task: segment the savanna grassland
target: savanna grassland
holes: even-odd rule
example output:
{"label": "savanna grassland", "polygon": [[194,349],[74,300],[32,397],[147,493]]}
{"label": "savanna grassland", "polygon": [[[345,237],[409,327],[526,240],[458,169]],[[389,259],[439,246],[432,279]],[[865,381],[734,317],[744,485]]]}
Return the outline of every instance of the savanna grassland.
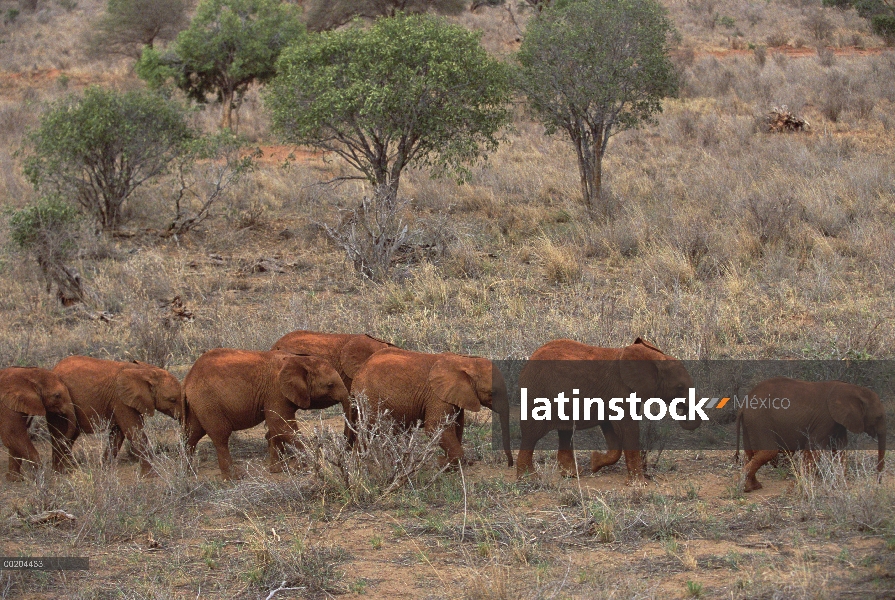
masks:
{"label": "savanna grassland", "polygon": [[[217,347],[265,349],[291,329],[364,332],[413,350],[463,352],[497,359],[526,357],[547,340],[566,337],[597,345],[625,346],[641,335],[677,358],[895,358],[895,56],[854,12],[823,8],[816,1],[676,0],[665,3],[680,33],[674,58],[682,80],[680,98],[666,101],[656,123],[612,138],[603,167],[611,206],[607,217],[593,221],[581,204],[574,152],[562,137],[546,137],[520,104],[502,146],[461,185],[414,170],[401,181],[411,239],[402,249],[393,279],[378,284],[359,277],[323,230],[366,193],[361,184],[319,185],[350,170],[336,157],[283,147],[272,135],[257,89],[240,111],[240,130],[265,151],[254,171],[229,190],[202,227],[176,238],[157,235],[174,215],[171,189],[162,183],[144,188],[125,205],[127,224],[117,235],[86,235],[73,263],[95,296],[95,306],[61,307],[30,258],[13,251],[5,224],[0,231],[0,364],[50,366],[70,354],[153,361],[182,378],[202,351]],[[623,464],[579,481],[558,478],[551,453],[539,453],[540,480],[522,483],[491,448],[489,414],[480,414],[464,440],[476,463],[461,473],[416,472],[409,485],[384,495],[389,482],[357,465],[347,477],[313,468],[313,452],[301,454],[290,474],[268,474],[262,428],[234,434],[230,445],[251,474],[237,483],[220,482],[212,444],[202,441],[195,468],[184,459],[176,422],[160,414],[149,420],[158,478],[140,480],[133,460],[103,467],[99,439],[78,442],[82,468],[68,476],[43,475],[21,484],[0,483],[0,555],[91,557],[90,572],[0,573],[0,598],[245,598],[378,597],[401,598],[889,598],[895,594],[895,486],[890,466],[880,486],[864,457],[854,455],[846,478],[834,463],[820,464],[821,477],[807,477],[799,465],[762,468],[765,489],[742,496],[736,489],[738,467],[727,452],[665,452],[654,463],[648,487],[626,488]],[[0,173],[0,204],[18,209],[36,197],[14,154],[45,103],[92,83],[126,90],[142,86],[127,61],[98,60],[84,54],[83,34],[104,7],[98,0],[39,0],[37,12],[8,17],[18,3],[0,2]],[[502,57],[516,49],[526,13],[485,7],[453,19],[483,32],[484,47]],[[811,122],[807,133],[763,133],[762,117],[782,104]],[[326,428],[340,426],[337,411],[302,416],[307,450],[330,444]],[[220,116],[212,105],[192,118],[211,131]],[[193,318],[174,319],[170,302],[178,296]],[[42,437],[38,448],[46,459],[50,444]]]}

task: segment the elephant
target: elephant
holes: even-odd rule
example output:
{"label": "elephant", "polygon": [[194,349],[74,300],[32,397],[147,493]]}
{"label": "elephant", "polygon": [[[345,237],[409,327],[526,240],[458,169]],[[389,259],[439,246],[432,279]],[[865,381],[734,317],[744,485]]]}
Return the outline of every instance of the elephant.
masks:
{"label": "elephant", "polygon": [[322,358],[279,351],[255,351],[221,348],[205,352],[194,364],[184,380],[183,420],[187,449],[192,454],[201,438],[207,434],[214,444],[223,479],[238,478],[242,474],[235,472],[228,445],[232,431],[248,429],[264,421],[268,428],[267,437],[271,461],[270,472],[282,472],[284,450],[287,443],[297,445],[294,422],[296,409],[319,409],[339,404],[349,407],[348,391],[337,371]]}
{"label": "elephant", "polygon": [[352,383],[352,395],[365,394],[374,413],[387,409],[400,426],[409,427],[421,420],[429,433],[433,431],[446,419],[456,415],[455,426],[444,431],[439,442],[446,455],[442,462],[456,463],[464,460],[462,441],[465,409],[477,413],[484,405],[499,415],[502,432],[504,449],[509,466],[513,466],[513,456],[510,447],[508,398],[503,377],[488,359],[451,353],[431,354],[409,351],[397,348],[387,348],[374,353],[359,370]]}
{"label": "elephant", "polygon": [[0,370],[0,439],[9,451],[9,464],[6,478],[10,481],[18,481],[22,479],[22,466],[27,465],[33,467],[39,467],[41,463],[39,454],[29,436],[28,426],[31,417],[58,415],[58,419],[48,425],[51,433],[55,433],[55,427],[62,427],[61,435],[66,435],[76,427],[76,415],[69,390],[57,375],[46,369],[34,367],[11,367]]}
{"label": "elephant", "polygon": [[[394,345],[364,334],[334,334],[303,330],[297,330],[284,335],[270,349],[299,354],[316,356],[325,360],[338,372],[346,388],[350,391],[353,378],[367,359],[377,351]],[[345,409],[346,422],[344,432],[349,446],[353,445],[355,438],[354,433],[349,424],[352,418],[349,405]]]}
{"label": "elephant", "polygon": [[780,450],[787,452],[801,451],[812,452],[818,449],[842,450],[847,442],[847,431],[857,434],[866,433],[878,442],[878,472],[883,472],[886,443],[886,416],[879,396],[868,388],[840,381],[824,381],[812,382],[782,377],[777,377],[758,383],[746,397],[756,399],[755,403],[747,400],[737,413],[737,448],[735,459],[739,459],[739,442],[741,429],[746,460],[742,473],[744,492],[750,492],[763,487],[756,477],[757,470],[764,464],[777,458]]}
{"label": "elephant", "polygon": [[59,362],[53,369],[70,391],[77,418],[77,426],[70,436],[54,436],[54,467],[62,472],[73,464],[71,449],[79,434],[94,434],[109,424],[109,445],[104,455],[106,461],[116,457],[125,437],[129,440],[134,451],[141,460],[141,476],[153,474],[148,458],[149,442],[143,430],[145,417],[152,416],[156,410],[180,421],[182,388],[178,379],[166,370],[141,361],[125,362],[81,356],[71,356]]}
{"label": "elephant", "polygon": [[[660,398],[667,403],[676,398],[686,397],[694,382],[682,362],[661,352],[658,348],[638,337],[631,345],[621,348],[596,347],[567,339],[554,340],[543,345],[534,352],[520,374],[520,386],[527,387],[529,396],[551,398],[573,380],[590,394],[604,398],[626,398],[633,392],[642,398]],[[520,421],[521,431],[520,449],[517,458],[517,478],[523,478],[533,473],[533,452],[538,441],[551,430],[557,429],[559,441],[557,459],[563,476],[577,476],[577,470],[572,443],[573,430],[600,426],[608,447],[608,452],[593,451],[591,458],[591,471],[595,473],[605,466],[615,464],[624,452],[629,484],[645,481],[640,450],[640,423],[626,413],[623,419],[615,421],[592,419],[587,421],[527,420]],[[695,430],[701,422],[680,420],[681,428]]]}
{"label": "elephant", "polygon": [[364,363],[372,354],[381,349],[395,346],[391,344],[364,334],[333,334],[302,330],[297,330],[284,335],[274,344],[271,350],[316,356],[325,360],[337,370],[345,385],[346,389],[350,390],[353,378]]}

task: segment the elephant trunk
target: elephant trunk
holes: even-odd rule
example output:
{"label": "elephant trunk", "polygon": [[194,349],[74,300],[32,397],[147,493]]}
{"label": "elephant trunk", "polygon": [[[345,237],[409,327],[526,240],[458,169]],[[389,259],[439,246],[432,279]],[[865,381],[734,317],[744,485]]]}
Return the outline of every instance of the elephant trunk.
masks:
{"label": "elephant trunk", "polygon": [[886,438],[886,431],[885,426],[878,432],[878,461],[877,470],[881,474],[885,467]]}
{"label": "elephant trunk", "polygon": [[74,438],[77,432],[78,426],[74,405],[66,405],[61,412],[66,421],[66,424],[64,434],[66,439],[70,440]]}
{"label": "elephant trunk", "polygon": [[[684,430],[689,431],[693,431],[698,428],[699,428],[701,424],[701,420],[695,420],[691,421],[687,419],[679,421],[680,425]],[[680,414],[675,411],[677,416],[681,416]],[[686,413],[682,416],[686,416]]]}

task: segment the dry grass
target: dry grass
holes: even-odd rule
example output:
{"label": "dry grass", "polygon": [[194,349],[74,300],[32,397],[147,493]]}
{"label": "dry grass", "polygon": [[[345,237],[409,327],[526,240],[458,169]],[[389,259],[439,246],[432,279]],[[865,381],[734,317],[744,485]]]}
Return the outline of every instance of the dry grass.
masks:
{"label": "dry grass", "polygon": [[[148,187],[128,208],[133,238],[84,238],[75,264],[113,318],[108,323],[79,308],[63,309],[44,291],[35,266],[10,250],[5,225],[0,229],[0,363],[49,366],[69,354],[157,361],[182,378],[202,351],[222,346],[264,349],[289,330],[364,331],[410,349],[522,359],[550,338],[569,337],[600,345],[624,345],[641,335],[680,358],[892,358],[895,339],[894,143],[895,61],[891,52],[841,53],[839,46],[881,46],[855,15],[798,2],[700,1],[666,3],[683,36],[677,61],[683,77],[682,99],[666,102],[656,125],[611,140],[604,170],[613,208],[605,221],[590,221],[578,198],[575,158],[562,138],[549,138],[520,111],[502,147],[461,186],[412,170],[402,181],[412,238],[398,254],[395,279],[379,284],[362,279],[315,223],[331,223],[365,193],[361,186],[323,187],[315,183],[349,172],[335,159],[303,158],[284,169],[279,158],[267,161],[226,195],[204,227],[178,239],[161,240],[152,231],[174,216],[169,189]],[[765,474],[762,493],[737,495],[730,456],[666,451],[648,489],[625,489],[623,466],[578,483],[559,479],[548,453],[537,456],[541,481],[519,484],[491,447],[488,414],[468,419],[464,441],[474,466],[433,478],[435,463],[424,459],[415,479],[381,499],[395,472],[345,462],[334,411],[323,425],[307,414],[306,448],[290,474],[267,474],[262,432],[234,435],[233,456],[248,463],[250,476],[234,484],[219,483],[211,445],[201,443],[196,464],[185,461],[174,421],[159,415],[147,423],[159,479],[138,480],[133,462],[102,466],[99,439],[78,441],[81,468],[68,478],[45,474],[23,484],[0,488],[0,550],[10,555],[90,555],[92,571],[85,573],[0,573],[0,597],[75,598],[267,597],[301,597],[367,593],[369,597],[498,598],[836,597],[847,591],[863,597],[890,597],[895,572],[891,469],[880,483],[856,455],[846,477],[822,461],[817,476],[781,467]],[[103,3],[81,0],[69,11],[61,3],[39,0],[38,11],[1,27],[0,204],[18,208],[35,197],[12,155],[43,103],[94,82],[126,88],[138,85],[126,64],[94,63],[83,56],[79,35]],[[518,34],[506,10],[483,8],[458,20],[483,31],[488,49],[503,55],[515,49]],[[812,123],[808,133],[772,136],[755,128],[769,109],[783,104]],[[262,145],[274,144],[255,90],[241,112],[240,130]],[[27,518],[55,508],[77,515],[74,523],[32,525]],[[177,295],[196,316],[192,322],[172,322],[166,306]],[[285,273],[252,272],[261,257],[276,258]],[[213,106],[195,116],[200,125],[211,128],[219,116]],[[64,69],[67,78],[29,73],[35,69]],[[772,47],[801,42],[805,55]],[[430,456],[425,435],[416,450]]]}

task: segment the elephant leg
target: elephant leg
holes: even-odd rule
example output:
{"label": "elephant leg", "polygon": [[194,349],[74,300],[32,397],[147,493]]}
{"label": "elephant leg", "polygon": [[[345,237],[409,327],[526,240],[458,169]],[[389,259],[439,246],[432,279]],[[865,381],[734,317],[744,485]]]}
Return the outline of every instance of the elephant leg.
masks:
{"label": "elephant leg", "polygon": [[817,470],[817,464],[820,454],[820,450],[815,450],[803,449],[802,454],[805,475],[812,476]]}
{"label": "elephant leg", "polygon": [[578,476],[578,469],[572,442],[573,431],[569,430],[558,430],[558,442],[557,459],[562,476],[571,478]]}
{"label": "elephant leg", "polygon": [[295,407],[279,406],[274,409],[265,410],[265,418],[268,429],[266,436],[270,458],[269,468],[271,473],[283,472],[287,458],[286,445],[290,444],[294,446],[298,445],[297,432],[293,425],[295,417]]}
{"label": "elephant leg", "polygon": [[221,439],[211,438],[217,454],[218,461],[223,480],[241,479],[244,474],[242,470],[235,468],[228,446],[229,436],[221,441]]}
{"label": "elephant leg", "polygon": [[779,454],[779,450],[761,450],[753,453],[750,459],[743,468],[742,475],[744,479],[744,492],[749,492],[763,488],[762,484],[757,480],[756,475],[757,470],[763,465],[770,461]]}
{"label": "elephant leg", "polygon": [[521,479],[535,474],[533,462],[533,453],[537,443],[543,434],[537,431],[532,427],[526,426],[526,422],[523,422],[523,426],[521,432],[520,448],[517,455],[516,466],[517,479]]}
{"label": "elephant leg", "polygon": [[184,426],[184,431],[186,439],[186,451],[190,456],[194,455],[198,442],[206,435],[206,431],[202,426],[198,419],[194,414],[190,414]]}
{"label": "elephant leg", "polygon": [[610,424],[601,424],[600,426],[607,443],[608,451],[604,453],[597,451],[593,451],[591,457],[591,472],[595,473],[605,466],[609,466],[618,462],[622,455],[621,446],[618,437]]}
{"label": "elephant leg", "polygon": [[9,440],[4,440],[9,452],[8,472],[5,479],[12,482],[23,480],[23,471],[27,469],[36,469],[40,467],[40,457],[35,447],[34,447],[26,430],[24,430],[21,439]]}
{"label": "elephant leg", "polygon": [[[439,465],[443,466],[447,464],[471,464],[471,461],[465,460],[463,448],[461,443],[456,433],[456,426],[443,429],[439,442],[439,444],[445,452],[445,456],[439,459]],[[425,422],[425,429],[430,435],[435,433],[436,429],[443,424],[447,415],[442,415],[438,418],[427,418]]]}
{"label": "elephant leg", "polygon": [[343,404],[345,422],[343,430],[346,440],[346,447],[349,449],[353,448],[356,443],[356,438],[355,425],[357,422],[357,407],[350,403],[346,408]]}
{"label": "elephant leg", "polygon": [[65,431],[60,424],[53,419],[52,423],[48,415],[48,428],[51,435],[52,459],[53,468],[57,472],[62,473],[66,473],[74,466],[73,445],[75,441],[81,433],[80,428],[76,427],[70,437],[67,436]]}
{"label": "elephant leg", "polygon": [[109,463],[113,461],[117,457],[125,438],[124,432],[118,426],[113,424],[109,429],[108,436],[108,445],[104,454],[104,462]]}
{"label": "elephant leg", "polygon": [[286,449],[287,444],[300,448],[300,443],[297,439],[294,432],[286,432],[274,433],[269,430],[266,436],[268,443],[269,454],[270,460],[269,469],[271,473],[279,473],[284,471],[288,459],[288,455]]}
{"label": "elephant leg", "polygon": [[465,420],[465,411],[462,409],[460,409],[455,421],[453,428],[454,428],[454,433],[459,443],[462,445],[463,432],[464,428]]}
{"label": "elephant leg", "polygon": [[625,459],[626,466],[628,474],[626,481],[626,485],[640,485],[646,482],[647,479],[644,473],[639,438],[640,434],[639,427],[635,421],[626,425],[622,421],[618,437]]}
{"label": "elephant leg", "polygon": [[143,429],[143,418],[141,414],[134,410],[120,410],[115,414],[116,426],[123,432],[123,436],[128,439],[135,454],[139,457],[141,465],[140,472],[141,476],[146,476],[153,473],[152,465],[149,461],[150,449],[149,441]]}

